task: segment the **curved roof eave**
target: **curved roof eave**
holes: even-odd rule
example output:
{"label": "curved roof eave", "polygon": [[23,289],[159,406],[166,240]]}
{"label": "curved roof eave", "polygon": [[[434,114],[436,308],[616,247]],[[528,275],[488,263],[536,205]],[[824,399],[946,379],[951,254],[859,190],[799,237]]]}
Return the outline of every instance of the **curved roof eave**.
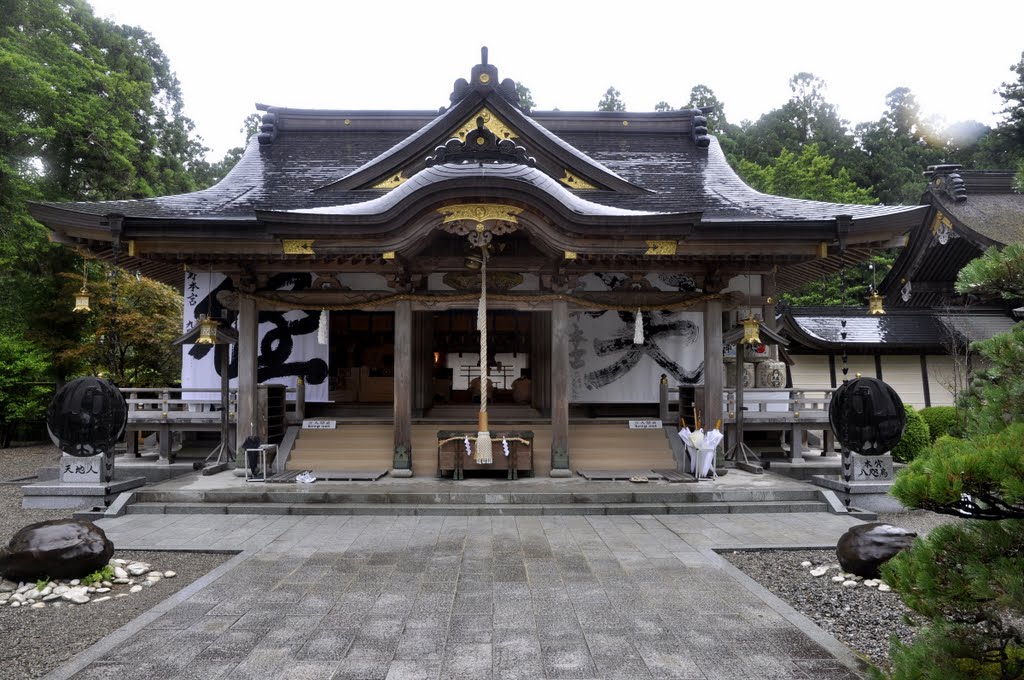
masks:
{"label": "curved roof eave", "polygon": [[383,218],[422,194],[452,183],[464,183],[468,180],[480,179],[547,197],[550,203],[560,208],[560,213],[578,218],[604,219],[649,218],[659,222],[674,220],[690,224],[698,221],[700,213],[677,213],[631,210],[609,206],[586,200],[576,195],[541,171],[527,166],[510,163],[466,164],[445,164],[426,168],[387,194],[361,203],[292,210],[257,210],[259,217],[315,222],[320,223],[343,222],[347,218]]}

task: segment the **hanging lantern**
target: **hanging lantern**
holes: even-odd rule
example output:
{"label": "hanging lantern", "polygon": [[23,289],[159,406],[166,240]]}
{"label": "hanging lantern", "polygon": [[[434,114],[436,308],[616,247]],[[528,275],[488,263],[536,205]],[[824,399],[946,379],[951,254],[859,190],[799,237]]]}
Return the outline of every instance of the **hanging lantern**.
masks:
{"label": "hanging lantern", "polygon": [[195,344],[202,345],[212,345],[217,344],[217,337],[218,321],[214,318],[209,318],[205,315],[200,315],[200,334]]}
{"label": "hanging lantern", "polygon": [[79,292],[75,294],[75,304],[73,310],[75,312],[86,312],[91,311],[90,304],[90,296],[87,289],[84,285]]}
{"label": "hanging lantern", "polygon": [[760,345],[762,341],[759,336],[759,321],[751,316],[743,320],[743,328],[744,334],[740,344],[755,345]]}
{"label": "hanging lantern", "polygon": [[877,290],[872,290],[871,294],[869,297],[868,315],[884,315],[886,312],[883,307],[883,300]]}

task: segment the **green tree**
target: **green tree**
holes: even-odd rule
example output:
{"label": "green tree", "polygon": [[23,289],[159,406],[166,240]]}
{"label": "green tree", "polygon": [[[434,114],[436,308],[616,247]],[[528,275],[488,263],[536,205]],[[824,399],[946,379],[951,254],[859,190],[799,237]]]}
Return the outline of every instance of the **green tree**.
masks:
{"label": "green tree", "polygon": [[[124,271],[107,269],[107,275],[90,286],[92,300],[90,313],[76,315],[82,319],[85,341],[56,354],[59,360],[83,367],[84,372],[103,375],[121,387],[177,384],[181,374],[181,349],[170,344],[181,332],[183,301],[178,291],[163,284]],[[69,299],[79,281],[69,277],[65,283],[64,299]],[[115,305],[113,285],[117,284]]]}
{"label": "green tree", "polygon": [[67,314],[67,299],[60,297],[64,272],[80,278],[81,260],[65,248],[48,243],[45,229],[27,215],[25,204],[28,200],[95,200],[137,198],[196,189],[195,172],[203,167],[203,146],[193,135],[193,124],[183,113],[181,90],[166,57],[149,34],[135,27],[115,25],[94,16],[89,5],[80,0],[0,0],[0,323],[13,334],[23,337],[37,349],[50,353],[47,364],[58,382],[82,367],[65,364],[58,356],[82,340],[83,322]]}
{"label": "green tree", "polygon": [[1015,79],[1002,83],[994,92],[999,95],[1003,103],[1002,113],[1003,117],[994,130],[982,143],[980,153],[987,168],[1014,169],[1020,161],[1024,161],[1024,51],[1019,62],[1010,67]]}
{"label": "green tree", "polygon": [[886,97],[887,107],[879,121],[858,125],[856,130],[859,141],[867,157],[866,170],[866,180],[875,187],[875,194],[884,204],[916,204],[925,189],[921,174],[928,166],[945,161],[944,149],[932,142],[939,136],[922,120],[919,104],[909,88],[901,87],[893,90]]}
{"label": "green tree", "polygon": [[45,415],[45,410],[53,392],[52,383],[48,381],[50,370],[46,354],[26,340],[6,333],[0,333],[0,382],[0,449],[10,445],[14,428],[18,423],[39,420]]}
{"label": "green tree", "polygon": [[959,272],[955,286],[957,292],[965,295],[969,294],[988,299],[1000,299],[1014,301],[1024,298],[1024,245],[1010,244],[1001,249],[994,247],[989,248],[979,257],[971,261]]}
{"label": "green tree", "polygon": [[519,104],[523,111],[528,114],[532,112],[536,105],[530,88],[519,82],[516,82],[516,91],[519,98]]}
{"label": "green tree", "polygon": [[742,178],[752,187],[766,193],[795,198],[851,204],[871,204],[877,202],[870,190],[858,187],[850,178],[846,170],[841,169],[833,175],[834,158],[820,154],[818,144],[806,144],[798,154],[785,149],[766,166],[741,159],[737,169]]}
{"label": "green tree", "polygon": [[941,526],[915,543],[911,550],[898,555],[883,566],[883,575],[910,608],[931,620],[931,625],[909,645],[893,643],[891,679],[934,678],[1020,678],[1024,673],[1024,472],[1024,423],[1015,423],[996,434],[965,440],[945,436],[898,474],[891,492],[905,505],[962,517],[974,521]]}
{"label": "green tree", "polygon": [[719,135],[723,133],[728,133],[728,124],[726,120],[725,105],[716,95],[712,89],[702,84],[697,84],[691,89],[687,108],[698,108],[707,109],[707,115],[709,131]]}
{"label": "green tree", "polygon": [[622,112],[626,111],[626,104],[621,98],[621,93],[611,85],[598,103],[598,111]]}

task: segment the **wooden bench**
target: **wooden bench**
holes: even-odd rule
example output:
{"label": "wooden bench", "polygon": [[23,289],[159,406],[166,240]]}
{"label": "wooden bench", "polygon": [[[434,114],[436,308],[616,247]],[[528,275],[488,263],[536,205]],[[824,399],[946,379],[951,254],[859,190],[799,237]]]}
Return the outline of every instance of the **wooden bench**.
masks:
{"label": "wooden bench", "polygon": [[[533,445],[534,433],[530,431],[508,431],[494,430],[490,431],[492,446],[492,462],[488,464],[481,464],[475,461],[473,455],[467,455],[465,442],[468,436],[471,451],[475,452],[477,431],[443,430],[437,432],[438,454],[438,477],[442,476],[447,472],[451,472],[453,480],[463,480],[465,470],[505,470],[507,479],[513,480],[518,478],[520,472],[526,472],[533,476]],[[505,456],[503,441],[508,444],[509,456]]]}

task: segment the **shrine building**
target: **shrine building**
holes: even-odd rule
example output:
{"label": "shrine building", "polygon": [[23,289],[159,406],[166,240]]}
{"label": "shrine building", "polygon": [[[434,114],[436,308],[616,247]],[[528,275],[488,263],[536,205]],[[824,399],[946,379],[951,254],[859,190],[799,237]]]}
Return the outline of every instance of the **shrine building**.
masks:
{"label": "shrine building", "polygon": [[[467,79],[458,79],[440,111],[311,110],[261,105],[262,125],[236,166],[217,185],[193,193],[138,200],[32,204],[31,213],[51,230],[54,240],[177,287],[186,295],[185,331],[206,315],[234,325],[239,335],[228,365],[238,396],[233,418],[239,441],[254,433],[259,412],[258,383],[303,384],[307,417],[336,418],[338,427],[303,458],[304,430],[290,453],[299,467],[357,465],[356,458],[376,455],[374,464],[431,474],[438,429],[476,429],[479,401],[486,400],[492,426],[532,430],[539,473],[634,464],[645,456],[651,440],[622,440],[626,419],[656,416],[662,375],[671,387],[699,386],[695,415],[709,425],[723,419],[723,332],[750,315],[773,327],[775,296],[897,244],[925,222],[927,206],[844,205],[764,195],[750,188],[733,172],[701,109],[661,112],[524,111],[512,80],[502,80],[485,52]],[[216,387],[220,368],[211,347],[192,345],[184,349],[183,387]],[[656,454],[672,465],[670,448],[662,441]]]}

